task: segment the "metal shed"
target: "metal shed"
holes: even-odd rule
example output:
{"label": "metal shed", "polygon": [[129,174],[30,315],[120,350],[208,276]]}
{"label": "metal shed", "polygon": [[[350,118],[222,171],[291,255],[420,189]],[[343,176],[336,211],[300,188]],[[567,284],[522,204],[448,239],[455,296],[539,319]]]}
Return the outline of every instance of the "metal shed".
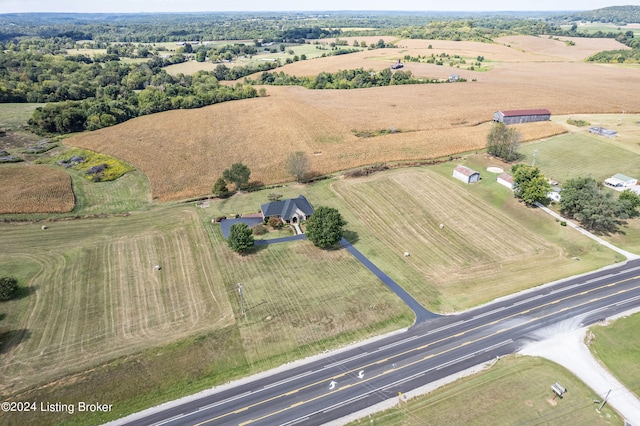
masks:
{"label": "metal shed", "polygon": [[468,184],[471,183],[478,182],[480,179],[480,173],[465,166],[459,165],[453,169],[453,177],[462,181]]}
{"label": "metal shed", "polygon": [[505,125],[543,121],[549,121],[551,113],[546,109],[530,109],[528,110],[512,110],[498,111],[494,113],[493,121],[504,123]]}

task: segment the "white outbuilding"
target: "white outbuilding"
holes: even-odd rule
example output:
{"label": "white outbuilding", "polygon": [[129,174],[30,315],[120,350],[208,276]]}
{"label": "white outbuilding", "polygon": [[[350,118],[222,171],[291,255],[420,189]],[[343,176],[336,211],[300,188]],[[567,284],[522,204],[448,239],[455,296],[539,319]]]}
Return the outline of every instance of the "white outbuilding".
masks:
{"label": "white outbuilding", "polygon": [[605,179],[604,184],[609,187],[613,188],[620,191],[631,188],[637,185],[638,181],[637,179],[618,173],[609,178]]}
{"label": "white outbuilding", "polygon": [[462,165],[459,165],[454,168],[453,177],[462,181],[468,184],[471,183],[478,182],[480,179],[480,173]]}
{"label": "white outbuilding", "polygon": [[511,190],[513,190],[513,177],[510,175],[506,173],[501,173],[497,178],[497,182]]}

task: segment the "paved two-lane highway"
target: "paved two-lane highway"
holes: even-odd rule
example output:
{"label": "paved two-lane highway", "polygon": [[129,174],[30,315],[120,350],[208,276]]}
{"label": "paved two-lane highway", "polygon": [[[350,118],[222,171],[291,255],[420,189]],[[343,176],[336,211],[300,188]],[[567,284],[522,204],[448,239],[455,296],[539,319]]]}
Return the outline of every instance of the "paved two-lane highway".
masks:
{"label": "paved two-lane highway", "polygon": [[148,425],[180,425],[191,424],[228,425],[322,424],[342,417],[439,379],[506,354],[513,353],[532,340],[544,329],[565,321],[573,327],[586,325],[615,314],[640,307],[640,261],[631,261],[624,265],[599,271],[552,285],[543,286],[458,315],[442,316],[417,323],[405,333],[397,334],[375,342],[356,346],[290,369],[224,389],[207,396],[140,413],[121,420],[117,424]]}

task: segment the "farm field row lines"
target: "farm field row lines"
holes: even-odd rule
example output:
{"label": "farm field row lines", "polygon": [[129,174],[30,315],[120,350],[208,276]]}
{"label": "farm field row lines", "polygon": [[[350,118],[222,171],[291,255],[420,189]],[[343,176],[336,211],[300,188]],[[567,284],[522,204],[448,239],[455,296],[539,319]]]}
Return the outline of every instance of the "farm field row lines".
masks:
{"label": "farm field row lines", "polygon": [[[228,298],[218,286],[218,271],[210,266],[213,262],[213,253],[196,214],[175,210],[163,217],[163,213],[132,217],[55,223],[44,231],[33,225],[3,225],[3,240],[9,248],[10,260],[5,253],[0,253],[0,261],[36,263],[38,271],[30,282],[30,295],[25,299],[27,312],[17,327],[29,333],[22,341],[5,355],[2,371],[3,392],[7,390],[6,386],[27,385],[128,353],[215,327],[227,326],[232,320]],[[72,239],[76,232],[84,237]],[[153,269],[156,264],[162,265],[160,270]],[[45,231],[47,239],[42,238]]]}

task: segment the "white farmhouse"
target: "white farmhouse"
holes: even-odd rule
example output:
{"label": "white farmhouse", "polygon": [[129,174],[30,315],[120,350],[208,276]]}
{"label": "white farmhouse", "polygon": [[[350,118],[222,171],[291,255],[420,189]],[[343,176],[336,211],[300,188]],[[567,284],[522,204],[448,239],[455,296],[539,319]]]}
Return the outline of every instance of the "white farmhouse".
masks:
{"label": "white farmhouse", "polygon": [[622,191],[625,189],[629,189],[637,185],[638,181],[637,179],[618,173],[609,178],[605,179],[604,184],[607,186],[617,190]]}

